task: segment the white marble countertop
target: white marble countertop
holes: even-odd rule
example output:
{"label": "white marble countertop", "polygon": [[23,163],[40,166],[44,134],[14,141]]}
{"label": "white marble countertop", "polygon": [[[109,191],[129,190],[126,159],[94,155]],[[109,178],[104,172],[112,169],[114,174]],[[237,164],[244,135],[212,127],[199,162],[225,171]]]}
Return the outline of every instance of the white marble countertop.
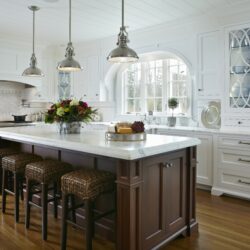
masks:
{"label": "white marble countertop", "polygon": [[245,129],[245,130],[241,128],[235,129],[228,129],[224,128],[216,129],[211,129],[200,127],[182,126],[168,127],[170,126],[164,125],[152,125],[154,124],[145,126],[149,129],[162,129],[172,131],[180,131],[195,132],[200,133],[198,132],[206,133],[219,134],[223,134],[242,135],[250,135],[250,131]]}
{"label": "white marble countertop", "polygon": [[[145,126],[147,130],[152,129],[162,129],[171,131],[175,131],[194,132],[201,133],[220,134],[226,134],[239,135],[243,135],[250,136],[250,132],[248,129],[244,128],[234,128],[236,129],[229,128],[211,129],[202,127],[192,126],[180,126],[170,127],[166,125],[147,124]],[[86,126],[87,129],[102,130],[107,130],[107,128],[110,124],[114,124],[115,122],[114,123],[108,122],[92,122]]]}
{"label": "white marble countertop", "polygon": [[146,141],[138,142],[113,142],[105,140],[105,133],[102,129],[101,131],[84,129],[81,134],[61,135],[56,131],[56,127],[52,125],[36,125],[38,126],[26,127],[0,128],[0,138],[6,139],[34,144],[43,145],[76,151],[81,152],[90,153],[92,154],[128,160],[132,160],[142,158],[149,156],[168,152],[200,144],[200,140],[196,138],[182,137],[176,136],[154,135],[148,134]]}

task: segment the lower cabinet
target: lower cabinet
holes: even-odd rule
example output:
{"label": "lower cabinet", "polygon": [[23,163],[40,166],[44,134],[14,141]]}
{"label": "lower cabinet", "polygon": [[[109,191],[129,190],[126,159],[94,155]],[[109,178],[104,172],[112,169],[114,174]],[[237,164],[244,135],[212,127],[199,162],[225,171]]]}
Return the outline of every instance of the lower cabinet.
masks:
{"label": "lower cabinet", "polygon": [[214,176],[214,183],[212,189],[212,194],[217,195],[228,194],[249,199],[250,199],[250,136],[242,136],[230,134],[231,135],[220,135],[215,138],[215,153]]}
{"label": "lower cabinet", "polygon": [[200,139],[201,140],[201,144],[197,146],[197,183],[203,185],[212,186],[213,182],[213,137],[211,134],[207,133],[196,132],[190,131],[182,131],[163,129],[159,129],[157,132],[158,134],[173,135],[179,136],[196,137]]}
{"label": "lower cabinet", "polygon": [[163,239],[171,235],[185,227],[187,219],[186,217],[187,201],[187,173],[186,154],[186,150],[170,153],[169,156],[157,157],[159,158],[154,157],[150,159],[145,160],[143,172],[143,177],[144,181],[143,185],[142,210],[142,228],[143,230],[142,235],[144,244],[143,249],[150,249]]}

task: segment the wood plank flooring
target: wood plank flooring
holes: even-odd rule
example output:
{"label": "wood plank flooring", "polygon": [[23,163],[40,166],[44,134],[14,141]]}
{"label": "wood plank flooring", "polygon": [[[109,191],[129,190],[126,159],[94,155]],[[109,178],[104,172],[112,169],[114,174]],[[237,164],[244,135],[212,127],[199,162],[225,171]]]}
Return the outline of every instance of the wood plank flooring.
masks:
{"label": "wood plank flooring", "polygon": [[[250,201],[242,200],[229,197],[219,197],[211,196],[209,192],[197,190],[197,217],[199,224],[199,233],[186,238],[180,237],[161,249],[162,250],[250,250]],[[31,220],[31,227],[27,231],[24,226],[24,219],[23,202],[21,206],[20,223],[15,224],[13,214],[13,199],[8,196],[7,212],[4,216],[0,210],[0,250],[29,250],[44,249],[48,250],[55,249],[60,249],[60,219],[54,219],[50,213],[49,218],[49,226],[48,239],[46,242],[41,240],[41,220],[40,211],[36,208],[32,207]],[[73,250],[84,249],[84,234],[81,230],[77,230],[69,226],[68,241],[68,248]],[[114,250],[114,244],[102,239],[97,236],[94,241],[93,250]]]}

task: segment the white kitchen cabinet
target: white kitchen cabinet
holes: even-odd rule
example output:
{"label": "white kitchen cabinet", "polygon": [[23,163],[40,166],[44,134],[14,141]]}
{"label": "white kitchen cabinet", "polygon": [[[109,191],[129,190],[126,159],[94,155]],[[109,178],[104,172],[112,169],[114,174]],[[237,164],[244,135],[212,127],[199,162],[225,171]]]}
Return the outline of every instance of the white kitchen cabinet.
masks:
{"label": "white kitchen cabinet", "polygon": [[217,98],[221,96],[222,88],[223,85],[221,79],[221,72],[223,68],[221,63],[221,59],[220,38],[220,31],[212,31],[214,32],[203,33],[198,35],[198,64],[197,81],[198,79],[197,88],[199,98],[205,97],[203,98]]}
{"label": "white kitchen cabinet", "polygon": [[80,63],[83,68],[83,70],[79,72],[74,72],[73,75],[73,81],[72,88],[73,96],[79,99],[82,98],[83,100],[90,101],[99,101],[100,91],[100,70],[99,57],[97,56],[87,56],[89,57],[82,58],[78,58],[79,63]]}
{"label": "white kitchen cabinet", "polygon": [[197,146],[197,162],[198,160],[197,167],[197,183],[209,186],[212,186],[213,182],[213,138],[211,134],[207,133],[188,131],[169,130],[167,129],[157,129],[157,133],[159,134],[172,135],[180,136],[195,137],[200,139],[201,140],[201,144]]}
{"label": "white kitchen cabinet", "polygon": [[250,136],[242,136],[229,134],[227,135],[220,135],[216,136],[215,140],[214,153],[214,171],[212,193],[214,195],[218,195],[226,194],[233,195],[245,198],[250,198]]}

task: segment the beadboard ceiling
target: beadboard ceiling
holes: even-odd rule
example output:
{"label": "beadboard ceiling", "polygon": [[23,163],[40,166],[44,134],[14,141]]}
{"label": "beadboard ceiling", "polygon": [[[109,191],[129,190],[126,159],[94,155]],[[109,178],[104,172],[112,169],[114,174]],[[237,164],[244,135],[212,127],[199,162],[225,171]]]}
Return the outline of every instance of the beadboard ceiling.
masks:
{"label": "beadboard ceiling", "polygon": [[[0,0],[0,38],[23,40],[30,40],[32,33],[32,13],[26,6],[36,5],[42,8],[37,14],[37,40],[44,42],[55,44],[66,44],[68,37],[68,0]],[[125,24],[129,26],[129,31],[153,26],[158,24],[177,21],[183,19],[208,13],[220,8],[232,7],[249,2],[249,0],[125,0]],[[72,40],[75,42],[97,39],[117,34],[121,23],[121,0],[72,0]]]}

